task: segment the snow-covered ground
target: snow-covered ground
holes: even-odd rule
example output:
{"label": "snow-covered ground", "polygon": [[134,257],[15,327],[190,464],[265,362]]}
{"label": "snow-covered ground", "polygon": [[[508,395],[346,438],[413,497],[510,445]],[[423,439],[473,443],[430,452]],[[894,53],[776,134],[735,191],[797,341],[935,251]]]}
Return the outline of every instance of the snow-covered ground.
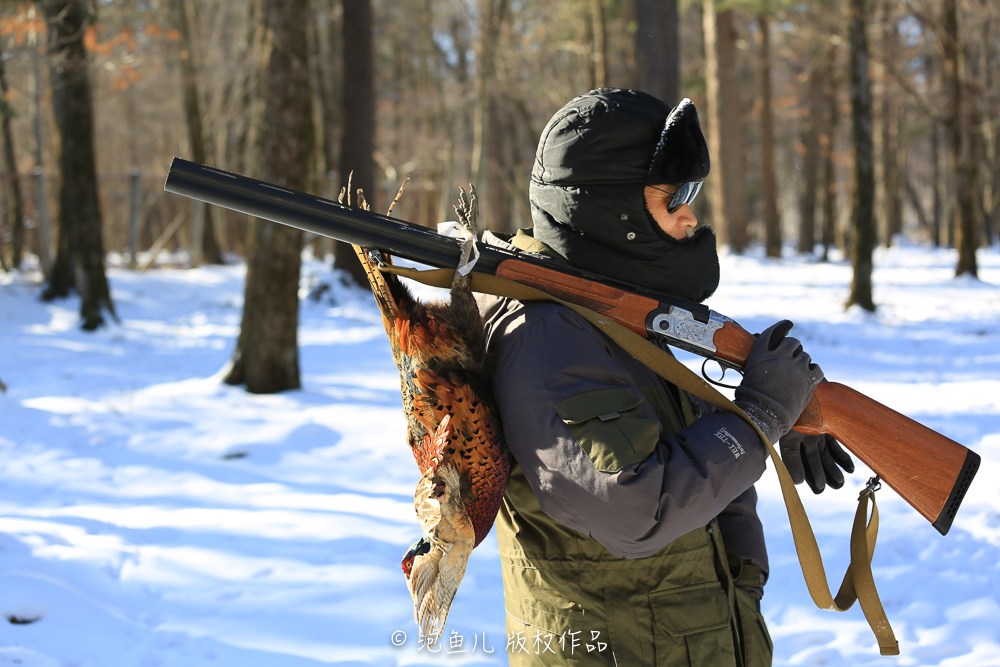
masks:
{"label": "snow-covered ground", "polygon": [[[303,299],[300,338],[303,389],[274,396],[254,396],[218,381],[239,332],[243,266],[188,270],[157,269],[141,274],[112,268],[109,275],[121,322],[91,334],[78,330],[76,299],[42,304],[39,285],[0,273],[0,378],[8,387],[0,397],[0,664],[30,667],[255,666],[506,664],[503,603],[496,542],[488,539],[475,551],[448,621],[448,635],[432,655],[419,642],[399,562],[404,551],[420,534],[411,506],[418,471],[405,445],[397,376],[371,294],[337,286],[317,301]],[[984,463],[949,535],[944,538],[888,488],[878,494],[883,525],[873,567],[882,598],[901,645],[900,658],[882,658],[859,607],[841,615],[816,609],[805,590],[773,471],[758,484],[773,568],[763,605],[776,646],[775,665],[1000,666],[1000,274],[1000,253],[979,252],[981,282],[953,278],[954,253],[906,247],[877,253],[875,279],[876,315],[842,309],[851,272],[845,263],[822,264],[798,258],[724,257],[723,285],[709,304],[754,332],[785,316],[830,378],[844,382],[979,452]],[[848,559],[848,536],[858,492],[870,474],[860,469],[843,490],[816,497],[802,488],[833,586],[838,584]],[[318,262],[306,262],[302,290],[329,274]]]}

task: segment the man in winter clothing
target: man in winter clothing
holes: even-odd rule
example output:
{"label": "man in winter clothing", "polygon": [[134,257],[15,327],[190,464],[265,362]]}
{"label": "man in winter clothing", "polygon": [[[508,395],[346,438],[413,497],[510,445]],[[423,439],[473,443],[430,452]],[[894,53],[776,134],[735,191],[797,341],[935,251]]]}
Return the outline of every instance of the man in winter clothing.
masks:
{"label": "man in winter clothing", "polygon": [[[739,415],[718,412],[658,377],[576,313],[553,303],[480,297],[491,353],[496,354],[495,389],[508,444],[516,461],[497,522],[504,581],[509,656],[512,665],[642,665],[755,666],[771,664],[771,644],[759,608],[769,569],[753,484],[764,472],[766,451],[756,430]],[[488,234],[489,242],[541,253],[586,270],[697,302],[710,297],[719,282],[719,268],[714,233],[698,224],[689,206],[709,171],[708,153],[693,104],[686,100],[673,109],[639,91],[600,89],[570,101],[548,123],[539,142],[529,190],[534,227],[504,241]],[[823,376],[782,322],[763,331],[753,348],[735,402],[773,442],[788,433]],[[799,480],[807,476],[813,489],[844,484],[839,465],[852,466],[835,442],[797,439],[786,453]]]}

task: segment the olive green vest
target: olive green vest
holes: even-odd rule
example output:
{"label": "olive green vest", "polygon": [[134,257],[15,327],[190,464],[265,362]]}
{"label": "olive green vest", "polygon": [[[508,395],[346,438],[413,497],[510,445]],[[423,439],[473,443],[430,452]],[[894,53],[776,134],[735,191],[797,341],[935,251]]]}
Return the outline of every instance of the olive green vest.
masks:
{"label": "olive green vest", "polygon": [[[728,560],[716,520],[677,539],[652,556],[636,559],[617,558],[598,542],[547,517],[518,465],[514,465],[496,524],[502,567],[506,610],[507,648],[511,666],[578,665],[737,667],[770,666],[772,647],[755,597],[735,584],[730,565],[747,570],[736,573],[737,582],[759,586],[758,570]],[[604,422],[596,417],[618,410],[620,406],[603,406],[591,399],[570,406],[562,404],[556,408],[595,464],[620,456],[614,445],[594,431]],[[687,395],[668,391],[662,383],[641,387],[666,432],[675,432],[695,419]],[[539,252],[538,242],[521,234],[512,241],[520,248]],[[649,443],[649,452],[629,452],[643,460],[652,454],[656,438],[642,438]]]}

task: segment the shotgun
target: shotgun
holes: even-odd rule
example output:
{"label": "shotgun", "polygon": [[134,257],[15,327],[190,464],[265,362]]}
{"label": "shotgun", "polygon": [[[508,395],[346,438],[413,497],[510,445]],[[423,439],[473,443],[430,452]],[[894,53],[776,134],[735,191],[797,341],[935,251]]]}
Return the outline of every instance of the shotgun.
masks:
{"label": "shotgun", "polygon": [[[949,531],[960,505],[978,469],[981,457],[962,445],[844,385],[832,381],[821,383],[793,429],[810,434],[830,433],[860,459],[943,535]],[[593,310],[657,344],[673,346],[713,360],[728,368],[743,369],[755,338],[735,321],[705,306],[569,267],[537,254],[479,244],[480,256],[473,269],[536,288],[546,294]],[[174,157],[164,186],[165,190],[343,242],[378,250],[437,268],[456,268],[461,254],[460,242],[419,225],[348,207],[333,201]]]}

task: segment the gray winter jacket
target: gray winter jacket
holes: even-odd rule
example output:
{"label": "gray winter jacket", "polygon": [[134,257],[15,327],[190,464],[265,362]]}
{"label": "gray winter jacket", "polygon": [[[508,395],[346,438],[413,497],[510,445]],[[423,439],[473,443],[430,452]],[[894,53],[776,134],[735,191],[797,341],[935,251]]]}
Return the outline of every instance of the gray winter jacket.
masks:
{"label": "gray winter jacket", "polygon": [[[692,424],[662,424],[653,410],[657,400],[667,399],[679,408],[692,397],[680,394],[573,311],[553,303],[526,303],[494,297],[480,297],[480,307],[486,322],[490,352],[496,355],[495,385],[507,443],[546,515],[592,538],[621,558],[637,558],[651,555],[685,533],[718,517],[727,549],[767,573],[768,568],[762,528],[756,513],[756,494],[752,486],[765,470],[766,450],[758,435],[741,417],[719,411],[694,398]],[[588,431],[585,417],[587,398],[620,403],[612,431],[623,433],[622,448],[614,460],[595,461],[586,441],[579,443],[577,435]]]}

